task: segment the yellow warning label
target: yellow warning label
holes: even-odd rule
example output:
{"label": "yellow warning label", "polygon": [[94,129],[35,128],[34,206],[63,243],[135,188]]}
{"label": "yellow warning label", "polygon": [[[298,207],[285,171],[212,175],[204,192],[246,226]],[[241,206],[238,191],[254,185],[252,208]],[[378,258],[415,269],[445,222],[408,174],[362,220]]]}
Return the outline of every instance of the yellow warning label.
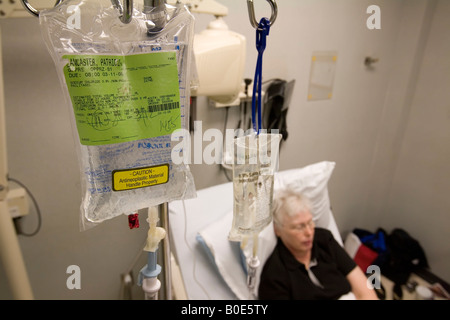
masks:
{"label": "yellow warning label", "polygon": [[152,186],[167,183],[169,178],[169,164],[164,164],[164,165],[148,167],[120,170],[114,170],[112,173],[113,190],[118,191],[129,190],[139,188]]}

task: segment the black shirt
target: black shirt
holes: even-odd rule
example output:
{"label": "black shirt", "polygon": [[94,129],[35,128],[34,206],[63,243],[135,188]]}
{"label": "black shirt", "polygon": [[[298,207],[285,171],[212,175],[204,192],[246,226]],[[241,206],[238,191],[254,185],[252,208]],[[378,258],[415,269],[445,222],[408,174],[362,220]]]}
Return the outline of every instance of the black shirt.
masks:
{"label": "black shirt", "polygon": [[296,260],[280,239],[278,238],[276,247],[265,263],[262,272],[258,291],[259,299],[265,300],[269,299],[300,300],[337,299],[351,290],[350,284],[345,276],[356,267],[356,264],[335,239],[329,230],[321,228],[315,228],[315,232],[311,257],[311,261],[316,260],[318,264],[309,268],[320,282],[319,286],[313,283],[304,265]]}

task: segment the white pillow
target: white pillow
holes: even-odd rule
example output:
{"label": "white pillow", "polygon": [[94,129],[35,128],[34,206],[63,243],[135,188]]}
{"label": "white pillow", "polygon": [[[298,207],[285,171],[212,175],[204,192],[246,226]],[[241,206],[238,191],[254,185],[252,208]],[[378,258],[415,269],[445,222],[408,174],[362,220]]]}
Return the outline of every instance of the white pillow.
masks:
{"label": "white pillow", "polygon": [[[330,204],[328,190],[328,183],[336,163],[324,161],[301,168],[282,171],[276,173],[274,179],[274,192],[282,188],[289,187],[303,193],[311,200],[313,219],[317,226],[329,229],[333,234],[336,240],[343,246],[343,243],[330,208]],[[228,241],[228,234],[231,227],[233,212],[231,211],[199,232],[197,239],[202,244],[203,244],[209,255],[213,257],[215,264],[226,283],[239,299],[251,299],[252,297],[247,289],[245,268],[242,268],[242,256],[236,249],[235,243]],[[261,231],[258,237],[258,242],[257,255],[260,262],[260,266],[257,270],[256,277],[256,289],[259,285],[259,280],[263,265],[272,252],[276,244],[276,237],[273,230],[273,225],[271,222],[265,229]],[[252,243],[251,240],[244,250],[245,257],[250,257],[252,250]]]}

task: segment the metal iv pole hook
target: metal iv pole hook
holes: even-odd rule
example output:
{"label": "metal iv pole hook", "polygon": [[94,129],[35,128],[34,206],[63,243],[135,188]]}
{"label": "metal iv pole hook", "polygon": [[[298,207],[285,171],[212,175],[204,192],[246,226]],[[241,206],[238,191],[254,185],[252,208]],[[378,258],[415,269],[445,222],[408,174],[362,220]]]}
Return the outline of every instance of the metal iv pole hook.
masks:
{"label": "metal iv pole hook", "polygon": [[124,5],[123,7],[119,0],[111,0],[112,5],[117,9],[119,10],[120,15],[120,19],[122,23],[127,24],[131,22],[133,9],[133,0],[124,0]]}
{"label": "metal iv pole hook", "polygon": [[[39,17],[39,15],[40,11],[31,6],[28,2],[28,0],[23,0],[21,1],[24,7],[28,12],[37,17]],[[55,7],[60,4],[63,0],[57,0],[55,4]]]}
{"label": "metal iv pole hook", "polygon": [[[256,29],[258,29],[258,22],[255,17],[254,5],[253,0],[247,0],[247,2],[249,17],[251,25]],[[270,20],[269,18],[270,24],[271,25],[273,25],[277,17],[278,11],[277,5],[275,1],[276,0],[266,0],[268,1],[270,5],[272,10]]]}

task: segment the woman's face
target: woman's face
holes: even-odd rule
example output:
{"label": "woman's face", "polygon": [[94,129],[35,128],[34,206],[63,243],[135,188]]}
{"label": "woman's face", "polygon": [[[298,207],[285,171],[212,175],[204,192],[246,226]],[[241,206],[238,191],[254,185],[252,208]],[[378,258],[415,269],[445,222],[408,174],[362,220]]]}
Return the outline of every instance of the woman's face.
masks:
{"label": "woman's face", "polygon": [[298,253],[303,253],[312,249],[314,234],[314,224],[312,214],[308,210],[304,211],[301,211],[294,215],[295,216],[290,216],[286,214],[283,217],[281,226],[275,225],[275,232],[277,236],[279,236],[285,245],[290,251]]}

